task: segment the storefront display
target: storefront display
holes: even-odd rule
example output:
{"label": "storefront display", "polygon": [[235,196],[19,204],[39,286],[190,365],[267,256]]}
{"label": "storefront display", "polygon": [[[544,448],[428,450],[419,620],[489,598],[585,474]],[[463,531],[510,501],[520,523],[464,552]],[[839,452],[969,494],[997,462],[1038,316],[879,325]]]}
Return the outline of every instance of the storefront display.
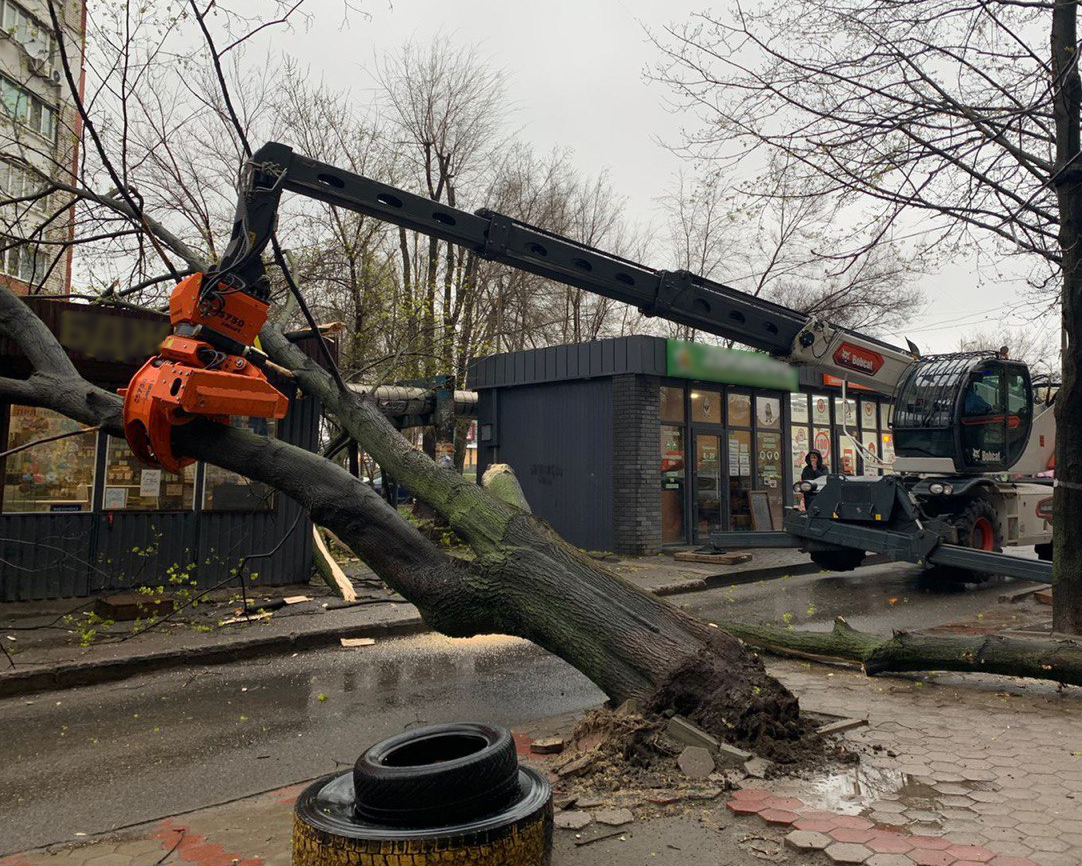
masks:
{"label": "storefront display", "polygon": [[805,424],[809,424],[809,398],[807,394],[801,393],[794,393],[790,395],[790,420],[793,425]]}
{"label": "storefront display", "polygon": [[723,479],[720,452],[721,441],[719,435],[696,433],[695,438],[696,459],[695,502],[696,525],[695,540],[704,544],[711,533],[722,529],[721,522],[721,503],[720,499]]}
{"label": "storefront display", "polygon": [[835,471],[832,458],[831,435],[829,430],[816,428],[813,435],[813,449],[819,451],[822,457],[823,465],[831,472]]}
{"label": "storefront display", "polygon": [[662,386],[660,390],[660,418],[662,422],[684,423],[684,388]]}
{"label": "storefront display", "polygon": [[[275,509],[277,495],[273,488],[261,483],[252,481],[238,474],[207,464],[205,475],[205,488],[203,508],[208,511],[270,511]],[[273,437],[277,436],[277,422],[272,419],[252,418],[234,418],[232,422],[235,427],[249,430],[258,435]]]}
{"label": "storefront display", "polygon": [[722,424],[722,408],[721,393],[714,391],[693,389],[690,394],[691,400],[691,423],[703,423]]}
{"label": "storefront display", "polygon": [[780,527],[782,523],[784,500],[782,438],[780,433],[768,432],[757,432],[756,437],[757,463],[756,489],[767,491],[770,509],[774,525]]}
{"label": "storefront display", "polygon": [[661,474],[661,507],[662,539],[663,543],[683,542],[685,538],[684,507],[684,481],[685,471],[684,430],[679,427],[663,425],[660,430]]}
{"label": "storefront display", "polygon": [[876,430],[877,426],[877,404],[874,400],[860,399],[860,427],[865,430]]}
{"label": "storefront display", "polygon": [[733,427],[751,427],[752,423],[751,406],[751,399],[750,395],[739,393],[728,393],[728,412],[727,425]]}
{"label": "storefront display", "polygon": [[856,400],[848,397],[844,400],[839,397],[834,398],[835,410],[835,424],[841,428],[844,420],[845,427],[854,427],[857,422],[857,407]]}
{"label": "storefront display", "polygon": [[728,435],[729,497],[729,529],[733,531],[751,529],[751,517],[750,504],[747,493],[753,489],[751,458],[752,431],[732,430]]}
{"label": "storefront display", "polygon": [[857,396],[843,400],[837,393],[751,391],[722,385],[715,389],[691,383],[685,386],[661,385],[661,516],[663,544],[704,543],[712,532],[752,530],[752,493],[765,493],[772,526],[781,527],[786,504],[793,504],[792,482],[800,478],[809,451],[817,449],[830,473],[879,475],[879,460],[864,460],[863,455],[888,453],[880,437],[881,404],[875,397]]}
{"label": "storefront display", "polygon": [[[88,511],[91,507],[97,440],[95,432],[40,444],[4,459],[3,513]],[[12,405],[10,409],[6,450],[40,439],[80,430],[84,426],[48,409]]]}
{"label": "storefront display", "polygon": [[170,511],[189,510],[193,507],[195,484],[195,465],[186,466],[182,476],[149,467],[139,462],[124,440],[110,436],[108,444],[103,508],[108,511],[122,510]]}
{"label": "storefront display", "polygon": [[782,420],[781,415],[781,402],[779,398],[772,397],[756,396],[756,417],[758,427],[766,429],[780,429]]}

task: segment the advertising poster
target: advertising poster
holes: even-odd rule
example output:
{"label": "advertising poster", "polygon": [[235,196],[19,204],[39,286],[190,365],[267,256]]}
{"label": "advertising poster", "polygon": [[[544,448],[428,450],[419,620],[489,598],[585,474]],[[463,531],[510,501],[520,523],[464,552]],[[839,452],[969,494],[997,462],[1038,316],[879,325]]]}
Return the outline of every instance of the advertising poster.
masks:
{"label": "advertising poster", "polygon": [[823,395],[812,395],[812,420],[815,425],[829,425],[830,421],[830,415],[829,400],[827,396]]}
{"label": "advertising poster", "polygon": [[810,449],[809,440],[810,434],[808,428],[804,427],[793,427],[791,430],[791,444],[792,464],[794,471],[794,478],[798,478],[805,465],[805,459]]}
{"label": "advertising poster", "polygon": [[865,429],[874,430],[876,427],[877,405],[874,401],[866,400],[860,400],[861,416],[861,422],[860,426]]}
{"label": "advertising poster", "polygon": [[128,489],[121,487],[106,487],[104,493],[104,508],[107,510],[118,510],[127,508]]}
{"label": "advertising poster", "polygon": [[[865,433],[863,437],[864,441],[863,446],[868,453],[877,457],[879,456],[877,437],[874,433]],[[870,460],[865,458],[865,463],[864,472],[865,476],[877,476],[879,473],[879,467]]]}
{"label": "advertising poster", "polygon": [[823,458],[823,463],[831,472],[835,471],[832,464],[831,441],[830,431],[824,430],[816,430],[814,436],[814,448],[820,452]]}
{"label": "advertising poster", "polygon": [[139,496],[142,498],[158,498],[160,493],[162,477],[162,470],[158,469],[142,469],[140,475]]}

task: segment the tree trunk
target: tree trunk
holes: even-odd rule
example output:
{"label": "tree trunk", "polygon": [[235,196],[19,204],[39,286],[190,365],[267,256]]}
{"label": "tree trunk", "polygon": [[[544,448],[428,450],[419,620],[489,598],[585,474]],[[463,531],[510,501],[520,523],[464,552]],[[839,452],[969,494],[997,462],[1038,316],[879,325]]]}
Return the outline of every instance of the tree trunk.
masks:
{"label": "tree trunk", "polygon": [[1082,644],[1069,640],[1017,639],[995,635],[952,637],[899,631],[889,638],[856,631],[839,616],[832,631],[823,633],[796,631],[774,626],[764,626],[721,622],[720,627],[752,646],[781,654],[821,660],[846,660],[860,662],[869,676],[887,672],[944,671],[987,673],[1049,680],[1074,685],[1082,685]]}
{"label": "tree trunk", "polygon": [[1053,629],[1063,633],[1082,634],[1082,534],[1077,530],[1082,512],[1082,380],[1079,376],[1079,361],[1082,350],[1082,164],[1080,160],[1080,118],[1082,102],[1082,85],[1077,64],[1077,8],[1074,0],[1057,0],[1053,13],[1051,41],[1056,141],[1055,185],[1060,215],[1059,244],[1062,251],[1062,382],[1055,407],[1057,429],[1053,523],[1055,545],[1053,563]]}
{"label": "tree trunk", "polygon": [[[806,731],[795,697],[766,673],[759,659],[746,652],[737,640],[627,582],[559,538],[547,525],[448,470],[441,470],[397,433],[372,401],[339,391],[327,373],[310,361],[274,327],[264,327],[261,343],[277,362],[294,370],[298,385],[317,397],[385,471],[443,516],[476,556],[469,564],[443,554],[363,483],[329,460],[279,441],[200,419],[174,429],[174,446],[179,452],[276,487],[308,509],[317,525],[325,526],[366,561],[394,589],[416,605],[430,627],[453,637],[500,633],[527,638],[578,668],[616,702],[634,696],[659,709],[673,707],[727,740],[744,744],[770,757],[785,754]],[[87,424],[101,424],[108,434],[122,436],[120,397],[83,381],[49,330],[8,289],[0,287],[0,333],[18,342],[36,372],[27,380],[0,379],[0,395],[14,402],[47,407]]]}

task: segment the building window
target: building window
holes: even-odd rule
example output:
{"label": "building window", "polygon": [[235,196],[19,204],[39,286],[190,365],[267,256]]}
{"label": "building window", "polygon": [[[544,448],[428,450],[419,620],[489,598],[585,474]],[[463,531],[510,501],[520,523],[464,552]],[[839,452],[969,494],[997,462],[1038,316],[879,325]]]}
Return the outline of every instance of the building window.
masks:
{"label": "building window", "polygon": [[0,235],[0,272],[26,283],[40,282],[44,277],[48,266],[46,257],[35,244],[21,243],[12,238]]}
{"label": "building window", "polygon": [[676,426],[662,425],[660,429],[661,473],[661,503],[662,543],[683,543],[685,539],[685,452],[684,429]]}
{"label": "building window", "polygon": [[28,208],[41,212],[47,212],[49,208],[50,196],[44,192],[50,187],[50,182],[35,171],[15,162],[0,159],[0,194],[7,200],[21,199],[17,207],[20,212]]}
{"label": "building window", "polygon": [[876,401],[867,399],[860,399],[860,425],[861,429],[875,431],[877,428],[877,419],[878,413]]}
{"label": "building window", "polygon": [[809,423],[809,416],[808,395],[803,393],[792,393],[790,396],[790,419],[792,424],[803,424],[805,425]]}
{"label": "building window", "polygon": [[762,429],[781,430],[781,400],[776,397],[770,397],[756,396],[756,414],[757,426]]}
{"label": "building window", "polygon": [[33,57],[40,60],[48,60],[53,56],[55,49],[55,39],[51,28],[38,20],[22,7],[11,0],[0,0],[0,28],[8,34],[17,42]]}
{"label": "building window", "polygon": [[17,122],[28,127],[51,141],[56,141],[58,112],[23,87],[0,75],[0,102],[5,112]]}
{"label": "building window", "polygon": [[172,511],[191,510],[194,502],[195,476],[195,465],[188,465],[180,476],[160,469],[148,467],[137,459],[124,440],[112,437],[108,442],[103,508],[107,511],[132,510],[155,511]]}
{"label": "building window", "polygon": [[[204,496],[203,507],[205,511],[272,511],[276,508],[277,496],[276,491],[268,485],[250,480],[238,474],[207,464],[205,469]],[[260,418],[233,418],[233,426],[273,438],[277,433],[277,421]]]}
{"label": "building window", "polygon": [[751,395],[731,392],[728,395],[728,426],[750,427],[752,422],[751,417]]}
{"label": "building window", "polygon": [[753,487],[751,452],[752,434],[751,430],[736,430],[730,429],[727,433],[728,465],[729,471],[729,527],[731,531],[747,530],[751,529],[751,514],[748,493]]}
{"label": "building window", "polygon": [[671,422],[681,424],[685,422],[684,407],[684,389],[681,387],[661,386],[660,393],[660,418],[662,422]]}
{"label": "building window", "polygon": [[[3,509],[4,513],[21,512],[52,512],[87,511],[91,508],[97,438],[95,434],[82,434],[38,445],[3,459]],[[82,425],[48,409],[13,405],[10,409],[6,451],[39,439],[80,430]]]}
{"label": "building window", "polygon": [[810,416],[808,395],[803,393],[791,393],[790,398],[790,438],[793,478],[798,480],[804,467],[806,457],[811,448],[811,431],[809,426]]}
{"label": "building window", "polygon": [[693,423],[704,423],[721,424],[722,416],[721,394],[715,391],[692,389],[691,394],[691,419]]}
{"label": "building window", "polygon": [[820,394],[811,394],[812,416],[812,422],[817,426],[829,426],[831,422],[830,415],[830,406],[829,399],[826,395]]}

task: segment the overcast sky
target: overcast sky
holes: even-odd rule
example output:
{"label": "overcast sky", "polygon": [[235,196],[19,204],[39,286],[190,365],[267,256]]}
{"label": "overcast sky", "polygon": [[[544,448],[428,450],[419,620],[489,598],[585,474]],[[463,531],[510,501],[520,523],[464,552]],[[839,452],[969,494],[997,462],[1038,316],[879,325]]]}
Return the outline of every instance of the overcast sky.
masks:
{"label": "overcast sky", "polygon": [[[372,0],[364,5],[368,18],[355,14],[343,28],[340,0],[312,0],[304,7],[313,15],[307,27],[272,37],[271,50],[289,52],[334,84],[351,87],[360,99],[373,87],[371,71],[375,55],[414,39],[424,42],[436,37],[472,45],[495,66],[507,71],[512,124],[537,151],[569,146],[579,170],[594,175],[607,168],[615,186],[627,199],[630,220],[661,225],[658,201],[670,188],[682,161],[663,144],[679,142],[681,125],[694,126],[694,119],[674,114],[666,107],[666,87],[647,81],[644,72],[658,57],[646,34],[672,21],[684,20],[704,3],[679,0],[547,0],[537,3],[479,0]],[[926,351],[956,350],[960,333],[976,328],[1025,321],[1011,312],[1018,308],[1022,282],[975,275],[971,262],[961,260],[928,280],[927,303],[906,332]],[[471,209],[484,203],[468,202]]]}

